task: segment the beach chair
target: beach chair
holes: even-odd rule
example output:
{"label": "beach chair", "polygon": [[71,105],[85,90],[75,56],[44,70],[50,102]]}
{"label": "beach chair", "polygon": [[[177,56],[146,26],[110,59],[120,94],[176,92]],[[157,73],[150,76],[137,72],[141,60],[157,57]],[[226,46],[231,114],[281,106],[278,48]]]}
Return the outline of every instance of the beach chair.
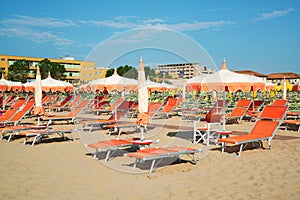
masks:
{"label": "beach chair", "polygon": [[97,112],[97,114],[106,113],[112,113],[125,101],[122,97],[117,99],[112,103],[107,104],[103,104],[101,108],[98,108],[93,111]]}
{"label": "beach chair", "polygon": [[271,104],[274,106],[286,106],[288,102],[286,99],[275,99],[273,103]]}
{"label": "beach chair", "polygon": [[247,135],[241,135],[233,136],[228,138],[224,138],[218,139],[218,143],[222,143],[222,153],[224,153],[225,148],[228,143],[236,145],[240,145],[240,150],[239,148],[238,156],[240,156],[244,147],[248,144],[250,143],[259,142],[260,146],[260,147],[264,148],[263,147],[262,141],[264,140],[268,141],[269,149],[271,149],[271,143],[272,139],[276,133],[286,114],[287,110],[287,106],[265,106],[263,110],[258,118],[255,123],[253,127]]}
{"label": "beach chair", "polygon": [[74,123],[75,126],[75,120],[76,116],[80,113],[82,109],[80,108],[75,108],[66,116],[57,116],[53,115],[43,116],[42,115],[40,119],[43,121],[48,121],[47,126],[48,126],[54,122],[57,121],[65,121],[69,124],[70,122]]}
{"label": "beach chair", "polygon": [[226,123],[235,123],[233,122],[239,123],[243,118],[246,114],[247,111],[252,103],[252,101],[250,100],[241,100],[243,99],[239,100],[238,101],[235,106],[231,113],[227,114],[225,118],[226,119]]}
{"label": "beach chair", "polygon": [[99,141],[99,142],[86,145],[86,147],[88,147],[96,150],[95,151],[93,154],[93,158],[96,159],[97,159],[98,153],[102,152],[106,152],[105,159],[105,161],[108,161],[111,156],[115,153],[121,149],[127,148],[131,148],[133,147],[138,148],[138,145],[133,143],[133,140],[111,139],[113,140],[109,140]]}
{"label": "beach chair", "polygon": [[159,163],[165,159],[171,158],[175,157],[175,158],[180,160],[180,156],[183,155],[188,155],[192,157],[195,164],[199,163],[195,155],[203,151],[200,149],[189,148],[178,146],[172,146],[170,147],[152,148],[148,148],[137,150],[137,152],[134,152],[125,154],[125,156],[136,159],[133,165],[134,169],[135,167],[136,169],[137,163],[144,163],[148,161],[150,161],[151,162],[149,170],[149,174],[153,173],[154,168],[158,166]]}
{"label": "beach chair", "polygon": [[122,129],[125,128],[134,128],[136,132],[138,129],[138,124],[135,122],[129,122],[121,121],[119,122],[114,122],[110,124],[103,125],[103,128],[108,129],[109,129],[109,130],[108,134],[110,135],[114,133],[117,133],[117,138],[119,139],[122,132]]}
{"label": "beach chair", "polygon": [[0,124],[3,122],[9,121],[17,112],[17,110],[12,108],[13,109],[10,109],[5,112],[4,112],[2,116],[0,116]]}
{"label": "beach chair", "polygon": [[208,146],[209,146],[210,142],[210,140],[214,138],[216,131],[219,131],[221,128],[221,114],[219,113],[215,113],[213,109],[206,114],[204,126],[198,127],[199,121],[194,121],[193,141],[193,143],[198,143],[201,141]]}
{"label": "beach chair", "polygon": [[149,118],[150,120],[149,119],[150,123],[152,120],[157,114],[162,107],[163,105],[163,103],[159,102],[152,102],[148,104],[148,112]]}
{"label": "beach chair", "polygon": [[76,107],[76,105],[81,101],[81,97],[82,96],[78,95],[69,103],[68,108],[68,110],[71,110]]}
{"label": "beach chair", "polygon": [[258,117],[265,103],[263,100],[254,100],[248,109],[247,108],[246,115],[248,117],[250,117],[250,119],[254,119]]}
{"label": "beach chair", "polygon": [[73,129],[53,129],[47,128],[45,129],[41,129],[35,130],[37,129],[23,130],[14,135],[23,136],[24,138],[23,146],[24,145],[28,144],[30,138],[34,138],[33,139],[31,143],[31,146],[33,146],[37,143],[42,141],[42,139],[51,135],[56,134],[63,138],[65,141],[66,139],[65,135],[69,132],[71,136],[71,140],[74,141],[74,139],[72,135]]}
{"label": "beach chair", "polygon": [[223,109],[226,109],[227,101],[224,102],[223,100],[218,100],[210,110],[205,116],[205,121],[204,126],[199,127],[198,124],[200,123],[199,119],[198,121],[194,121],[193,142],[195,143],[199,143],[201,141],[207,145],[208,147],[210,143],[210,140],[215,140],[216,132],[220,130],[221,128],[221,121]]}
{"label": "beach chair", "polygon": [[20,109],[20,107],[21,107],[26,103],[26,99],[24,98],[20,98],[9,108],[14,109]]}
{"label": "beach chair", "polygon": [[28,112],[27,110],[19,110],[21,111],[17,111],[15,115],[12,116],[9,120],[5,121],[1,121],[0,124],[2,126],[12,125],[16,125],[20,123],[21,119],[23,119]]}
{"label": "beach chair", "polygon": [[297,128],[298,126],[298,132],[300,132],[300,119],[293,119],[295,120],[290,119],[288,120],[284,120],[283,123],[285,126],[285,130],[288,130],[286,129],[294,127]]}
{"label": "beach chair", "polygon": [[61,111],[67,108],[68,108],[68,106],[70,102],[73,97],[73,95],[68,95],[63,101],[59,102],[54,106],[51,108],[57,111]]}
{"label": "beach chair", "polygon": [[163,118],[169,118],[172,110],[173,110],[174,107],[178,105],[178,99],[171,97],[172,98],[168,98],[167,103],[164,105],[162,110],[161,111],[160,110],[158,114]]}
{"label": "beach chair", "polygon": [[16,132],[23,130],[30,130],[31,128],[31,126],[23,125],[16,125],[14,126],[8,126],[2,127],[0,128],[1,136],[0,140],[2,140],[9,134],[7,141],[8,142],[10,142],[11,138],[15,135]]}
{"label": "beach chair", "polygon": [[[79,118],[77,122],[75,123],[77,124],[79,123],[83,125],[82,130],[88,129],[90,133],[94,127],[100,126],[101,129],[105,128],[103,127],[104,125],[117,123],[124,117],[134,104],[134,101],[123,101],[115,110],[115,112],[107,119],[97,119],[83,118]],[[119,129],[121,128],[120,126]]]}

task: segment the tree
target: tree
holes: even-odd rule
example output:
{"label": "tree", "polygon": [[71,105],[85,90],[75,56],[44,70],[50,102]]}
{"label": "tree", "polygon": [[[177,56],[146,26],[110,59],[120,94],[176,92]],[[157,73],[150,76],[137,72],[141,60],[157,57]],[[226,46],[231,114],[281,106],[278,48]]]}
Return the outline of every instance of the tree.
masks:
{"label": "tree", "polygon": [[44,79],[48,77],[48,73],[50,72],[52,78],[55,79],[60,80],[58,79],[63,79],[67,76],[65,74],[66,70],[64,66],[60,64],[55,62],[51,62],[50,60],[45,58],[45,59],[38,63],[39,68],[40,66],[41,78]]}
{"label": "tree", "polygon": [[153,81],[157,78],[157,74],[156,74],[154,69],[152,69],[148,66],[147,66],[143,69],[145,70],[145,74],[146,78],[152,81]]}
{"label": "tree", "polygon": [[27,81],[27,78],[30,71],[29,66],[30,65],[29,61],[23,60],[18,60],[9,66],[8,75],[8,80],[21,82],[24,83]]}
{"label": "tree", "polygon": [[121,76],[128,78],[137,79],[138,77],[138,73],[136,69],[137,68],[135,68],[131,66],[126,65],[124,66],[120,66],[117,70],[118,74]]}
{"label": "tree", "polygon": [[109,76],[113,75],[114,71],[114,69],[108,69],[106,72],[106,73],[105,77],[109,77]]}
{"label": "tree", "polygon": [[[136,69],[137,68],[135,68],[131,66],[126,65],[124,66],[120,66],[117,70],[118,75],[122,76],[123,77],[137,79],[138,75],[138,73]],[[106,77],[108,77],[112,75],[113,75],[114,71],[114,69],[108,69],[106,73]]]}

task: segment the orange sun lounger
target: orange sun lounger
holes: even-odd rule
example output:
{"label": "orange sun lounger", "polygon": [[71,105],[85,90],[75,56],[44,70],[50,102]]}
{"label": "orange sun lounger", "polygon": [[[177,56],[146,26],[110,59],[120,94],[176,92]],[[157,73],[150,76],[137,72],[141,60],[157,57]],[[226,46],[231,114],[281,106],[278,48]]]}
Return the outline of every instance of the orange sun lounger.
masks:
{"label": "orange sun lounger", "polygon": [[249,144],[247,143],[259,142],[261,147],[263,147],[262,144],[263,139],[268,141],[269,149],[271,149],[271,141],[274,136],[276,133],[286,114],[287,110],[287,106],[265,106],[265,107],[259,117],[256,121],[253,127],[250,131],[249,134],[245,135],[231,136],[233,137],[219,139],[218,142],[222,143],[222,152],[223,154],[226,147],[226,144],[231,143],[231,144],[240,145],[240,149],[238,155],[240,156],[243,149],[244,145]]}
{"label": "orange sun lounger", "polygon": [[135,162],[133,166],[135,169],[137,165],[137,163],[144,163],[147,161],[151,161],[151,164],[149,170],[149,175],[154,169],[163,159],[175,157],[175,158],[180,159],[180,155],[189,155],[193,157],[193,160],[197,165],[198,161],[196,158],[195,154],[203,151],[200,149],[189,148],[178,146],[173,146],[169,147],[153,148],[146,149],[142,149],[132,153],[128,153],[125,155],[131,158],[135,158]]}
{"label": "orange sun lounger", "polygon": [[298,133],[300,130],[300,119],[297,119],[293,120],[284,120],[283,125],[284,123],[286,127],[285,130],[287,130],[288,126],[296,126],[297,127],[298,125]]}
{"label": "orange sun lounger", "polygon": [[138,147],[138,145],[133,143],[133,140],[111,139],[113,140],[108,140],[100,141],[96,143],[88,144],[87,147],[95,149],[94,158],[95,159],[97,158],[97,154],[100,152],[106,152],[105,162],[106,161],[110,160],[108,159],[114,154],[111,152],[115,152],[119,150],[119,149],[131,147]]}

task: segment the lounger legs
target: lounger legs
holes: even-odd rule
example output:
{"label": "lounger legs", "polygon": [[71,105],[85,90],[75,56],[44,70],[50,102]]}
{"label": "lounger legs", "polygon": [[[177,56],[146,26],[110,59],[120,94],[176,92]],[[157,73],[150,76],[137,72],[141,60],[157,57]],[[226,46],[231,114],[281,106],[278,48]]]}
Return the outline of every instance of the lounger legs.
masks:
{"label": "lounger legs", "polygon": [[239,151],[238,156],[242,156],[241,155],[243,148],[243,144],[241,144],[240,147]]}

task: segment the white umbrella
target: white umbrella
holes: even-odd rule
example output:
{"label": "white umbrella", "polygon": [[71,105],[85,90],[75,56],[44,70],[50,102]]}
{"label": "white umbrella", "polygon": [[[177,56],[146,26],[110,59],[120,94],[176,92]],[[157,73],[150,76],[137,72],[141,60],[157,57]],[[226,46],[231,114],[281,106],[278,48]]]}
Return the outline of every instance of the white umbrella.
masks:
{"label": "white umbrella", "polygon": [[[49,71],[48,76],[46,79],[41,80],[41,83],[42,91],[47,92],[51,91],[53,92],[57,92],[57,91],[61,92],[65,92],[74,91],[74,88],[72,84],[62,81],[54,79],[51,76]],[[35,82],[28,82],[24,84],[23,85],[24,89],[26,92],[31,91],[33,92],[35,89]]]}
{"label": "white umbrella", "polygon": [[[245,76],[244,75],[233,72],[227,69],[226,63],[225,59],[224,59],[221,70],[218,71],[205,77],[202,82],[203,88],[206,91],[212,91],[223,92],[223,102],[224,100],[223,106],[225,103],[225,92],[228,91],[236,91],[240,90],[245,91],[250,91],[251,89],[251,81]],[[225,110],[223,107],[223,130],[225,130]]]}
{"label": "white umbrella", "polygon": [[200,91],[201,89],[203,79],[207,76],[205,75],[199,75],[187,80],[186,83],[186,87],[188,91]]}
{"label": "white umbrella", "polygon": [[141,140],[145,139],[144,138],[144,128],[147,124],[149,119],[147,112],[148,112],[148,92],[145,78],[144,65],[141,56],[140,61],[140,62],[138,74],[138,108],[139,112],[138,117],[138,124],[140,125],[141,135]]}
{"label": "white umbrella", "polygon": [[117,70],[115,69],[114,73],[112,76],[105,78],[97,79],[89,82],[88,86],[90,87],[92,91],[96,91],[98,90],[102,91],[106,88],[109,92],[114,90],[121,91],[128,90],[126,91],[132,90],[136,90],[138,85],[138,81],[134,79],[127,78],[120,76],[117,74]]}
{"label": "white umbrella", "polygon": [[261,91],[265,90],[266,85],[265,81],[261,78],[253,75],[243,74],[245,76],[251,81],[251,86],[252,91],[263,90]]}
{"label": "white umbrella", "polygon": [[35,88],[35,93],[34,91],[35,97],[35,106],[32,112],[32,114],[33,114],[38,116],[38,126],[39,124],[39,116],[44,114],[45,112],[42,105],[42,94],[41,79],[40,70],[38,66],[37,69],[36,75]]}

